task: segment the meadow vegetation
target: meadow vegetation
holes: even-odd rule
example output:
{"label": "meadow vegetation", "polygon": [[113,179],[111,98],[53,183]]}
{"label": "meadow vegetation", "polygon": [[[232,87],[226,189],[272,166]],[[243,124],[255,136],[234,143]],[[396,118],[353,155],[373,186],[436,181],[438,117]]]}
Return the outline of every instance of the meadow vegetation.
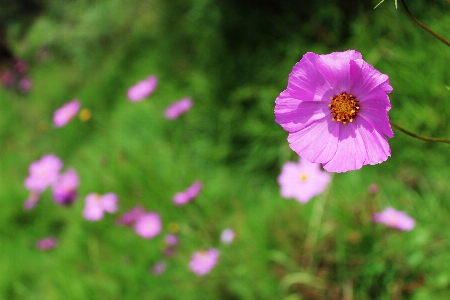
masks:
{"label": "meadow vegetation", "polygon": [[[329,189],[306,204],[281,198],[277,178],[284,162],[299,160],[286,141],[287,134],[274,120],[274,100],[286,87],[288,74],[305,52],[325,53],[354,49],[362,53],[365,60],[390,77],[392,87],[390,119],[409,130],[424,135],[450,139],[450,49],[412,23],[402,8],[387,0],[373,11],[376,2],[362,1],[349,7],[342,1],[237,1],[213,0],[139,1],[101,0],[68,1],[46,0],[44,9],[24,31],[21,23],[10,22],[7,33],[14,52],[28,63],[33,85],[28,94],[0,88],[0,299],[448,299],[450,295],[450,233],[447,229],[450,212],[450,145],[420,141],[395,130],[395,137],[390,140],[393,155],[384,163],[333,176]],[[25,211],[22,204],[28,195],[24,185],[30,163],[51,152],[63,159],[65,169],[72,166],[81,178],[77,201],[70,207],[56,206],[47,190],[34,210]],[[156,237],[147,241],[128,228],[115,226],[117,216],[139,204],[162,215],[163,231]],[[443,35],[450,33],[450,4],[443,1],[416,1],[409,6],[421,21]],[[86,194],[115,192],[119,197],[119,212],[91,223],[81,217]],[[416,220],[416,227],[408,233],[373,223],[371,214],[389,206],[403,210]],[[93,115],[86,123],[74,118],[66,127],[56,128],[51,124],[54,110],[76,97]],[[210,273],[200,277],[187,268],[192,252],[213,247],[220,249],[219,263]],[[125,98],[129,87],[153,73],[159,78],[156,91],[143,102],[131,103]],[[172,196],[197,180],[203,182],[203,189],[195,200],[184,206],[173,206]],[[164,119],[164,110],[170,103],[185,97],[193,98],[193,109],[176,120]],[[180,243],[173,258],[163,257],[164,236],[176,222]],[[34,242],[46,236],[57,236],[59,246],[49,251],[38,251]],[[220,233],[227,227],[236,231],[236,239],[228,246],[220,243]],[[167,262],[167,270],[157,277],[148,268],[163,258]],[[379,186],[377,194],[368,193],[371,183]]]}

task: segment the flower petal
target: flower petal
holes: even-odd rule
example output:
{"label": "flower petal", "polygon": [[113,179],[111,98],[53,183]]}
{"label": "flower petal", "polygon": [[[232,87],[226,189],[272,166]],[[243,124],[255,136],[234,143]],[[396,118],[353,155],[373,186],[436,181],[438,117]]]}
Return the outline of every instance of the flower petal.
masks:
{"label": "flower petal", "polygon": [[378,132],[384,134],[389,137],[392,138],[394,134],[391,127],[386,109],[378,103],[373,101],[369,102],[365,102],[364,105],[360,105],[360,109],[358,112],[358,117],[354,119],[356,120],[361,117],[371,124]]}
{"label": "flower petal", "polygon": [[340,124],[339,133],[339,140],[335,155],[331,160],[323,165],[324,169],[330,172],[345,172],[351,170],[356,170],[361,168],[365,160],[366,153],[363,142],[356,138],[356,128],[355,124],[351,123],[345,124]]}
{"label": "flower petal", "polygon": [[362,100],[366,95],[370,93],[375,89],[380,89],[386,94],[391,92],[392,88],[389,82],[389,77],[385,74],[383,74],[377,70],[372,66],[361,59],[350,61],[350,88],[351,92],[358,100]]}
{"label": "flower petal", "polygon": [[289,76],[288,85],[286,91],[292,98],[302,101],[323,101],[323,95],[332,88],[328,83],[324,77],[318,70],[316,66],[318,60],[320,56],[314,53],[308,52],[302,58],[293,68],[293,69]]}
{"label": "flower petal", "polygon": [[326,55],[320,55],[315,66],[315,67],[325,78],[331,87],[333,87],[336,93],[344,92],[348,92],[349,86],[349,74],[350,66],[349,61],[357,59],[361,59],[362,57],[360,53],[354,50],[350,50],[343,52],[334,52],[330,54]]}
{"label": "flower petal", "polygon": [[331,118],[326,118],[313,123],[309,126],[299,131],[289,134],[288,139],[291,149],[295,151],[299,156],[315,163],[326,163],[334,157],[337,148],[339,131],[338,122],[331,121]]}
{"label": "flower petal", "polygon": [[365,146],[367,155],[366,159],[365,164],[369,164],[373,165],[378,164],[386,160],[390,155],[390,148],[386,137],[382,135],[377,131],[364,119],[360,118],[358,121],[358,129],[357,127],[358,134],[360,134]]}
{"label": "flower petal", "polygon": [[308,126],[312,123],[323,118],[330,113],[330,110],[325,102],[308,101],[304,102],[300,102],[293,98],[280,98],[284,96],[277,97],[275,109],[276,122],[280,124],[285,131],[292,132],[298,131]]}

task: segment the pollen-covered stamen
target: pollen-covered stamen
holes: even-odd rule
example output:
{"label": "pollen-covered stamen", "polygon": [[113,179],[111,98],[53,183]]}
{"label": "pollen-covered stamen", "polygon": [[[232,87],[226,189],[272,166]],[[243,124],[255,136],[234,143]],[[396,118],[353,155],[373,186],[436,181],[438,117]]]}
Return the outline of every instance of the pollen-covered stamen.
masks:
{"label": "pollen-covered stamen", "polygon": [[345,92],[341,94],[330,98],[332,102],[327,106],[331,108],[331,112],[333,115],[332,120],[335,121],[342,122],[344,125],[348,122],[352,122],[357,113],[360,108],[356,99],[352,94],[348,94]]}

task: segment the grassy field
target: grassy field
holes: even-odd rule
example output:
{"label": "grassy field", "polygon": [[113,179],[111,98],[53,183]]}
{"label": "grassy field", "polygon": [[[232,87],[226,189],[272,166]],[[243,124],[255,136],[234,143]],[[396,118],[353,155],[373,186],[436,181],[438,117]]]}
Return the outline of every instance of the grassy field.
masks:
{"label": "grassy field", "polygon": [[[304,9],[315,13],[296,25],[295,4],[283,0],[284,8],[276,12],[252,2],[197,0],[172,2],[110,1],[74,1],[63,6],[56,1],[48,1],[47,11],[35,19],[27,34],[19,39],[16,27],[12,25],[9,32],[15,51],[29,63],[33,87],[28,94],[0,89],[0,299],[436,299],[448,299],[450,295],[450,234],[447,229],[450,211],[450,145],[418,141],[397,131],[390,141],[393,156],[382,164],[334,175],[328,190],[304,205],[282,198],[276,179],[284,162],[298,160],[286,141],[287,134],[273,119],[274,100],[285,87],[291,67],[307,52],[325,53],[354,49],[362,53],[364,59],[389,76],[394,89],[390,96],[392,108],[389,114],[393,121],[416,133],[450,139],[448,117],[450,113],[450,49],[412,23],[400,5],[397,11],[392,1],[386,1],[376,10],[358,5],[350,15],[335,1],[327,8],[323,0]],[[65,169],[72,166],[80,176],[79,198],[71,208],[55,205],[47,189],[34,211],[25,211],[22,205],[28,194],[23,184],[30,163],[50,152],[63,159]],[[128,228],[115,226],[117,216],[139,204],[161,215],[164,230],[156,237],[147,241]],[[119,212],[96,222],[85,221],[82,216],[85,196],[91,192],[116,192],[119,197]],[[411,9],[430,27],[444,35],[450,32],[450,4],[435,1],[425,4],[411,3]],[[416,220],[416,226],[411,232],[401,232],[372,222],[371,212],[383,210],[387,205],[405,211]],[[76,97],[93,114],[87,123],[75,118],[63,128],[53,128],[52,116],[55,109]],[[216,247],[221,253],[217,266],[208,274],[199,278],[187,268],[193,251]],[[145,101],[131,104],[126,97],[128,87],[154,73],[159,81],[156,91]],[[169,104],[184,97],[193,97],[193,109],[175,121],[164,119],[163,111]],[[193,202],[179,207],[172,204],[172,196],[196,180],[203,182],[203,189]],[[178,224],[180,243],[173,258],[163,257],[164,235],[169,233],[170,224]],[[34,242],[48,236],[56,236],[60,243],[51,251],[38,251]],[[222,245],[219,234],[226,228],[235,230],[237,238],[229,245]],[[148,270],[159,260],[167,261],[167,270],[158,277]],[[375,196],[367,191],[371,183],[380,186]]]}

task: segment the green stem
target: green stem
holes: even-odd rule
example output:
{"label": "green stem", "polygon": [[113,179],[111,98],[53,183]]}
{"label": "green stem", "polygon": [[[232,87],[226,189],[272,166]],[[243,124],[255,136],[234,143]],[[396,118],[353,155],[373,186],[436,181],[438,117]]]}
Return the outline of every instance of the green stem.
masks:
{"label": "green stem", "polygon": [[313,262],[316,244],[318,239],[319,232],[321,225],[324,208],[327,201],[332,182],[332,179],[325,192],[322,193],[315,201],[311,215],[310,221],[308,226],[308,230],[306,235],[304,247],[304,251],[302,256],[302,260],[304,265],[304,269],[312,273],[313,266],[314,266]]}
{"label": "green stem", "polygon": [[408,131],[397,124],[391,121],[390,120],[390,124],[402,132],[412,137],[426,141],[432,142],[436,142],[449,143],[450,145],[450,140],[445,139],[428,137],[424,136],[418,135],[409,131]]}
{"label": "green stem", "polygon": [[448,46],[450,46],[450,42],[432,30],[427,26],[414,17],[409,9],[406,4],[405,0],[401,0],[402,3],[405,9],[408,14],[416,24],[417,24],[432,35]]}

